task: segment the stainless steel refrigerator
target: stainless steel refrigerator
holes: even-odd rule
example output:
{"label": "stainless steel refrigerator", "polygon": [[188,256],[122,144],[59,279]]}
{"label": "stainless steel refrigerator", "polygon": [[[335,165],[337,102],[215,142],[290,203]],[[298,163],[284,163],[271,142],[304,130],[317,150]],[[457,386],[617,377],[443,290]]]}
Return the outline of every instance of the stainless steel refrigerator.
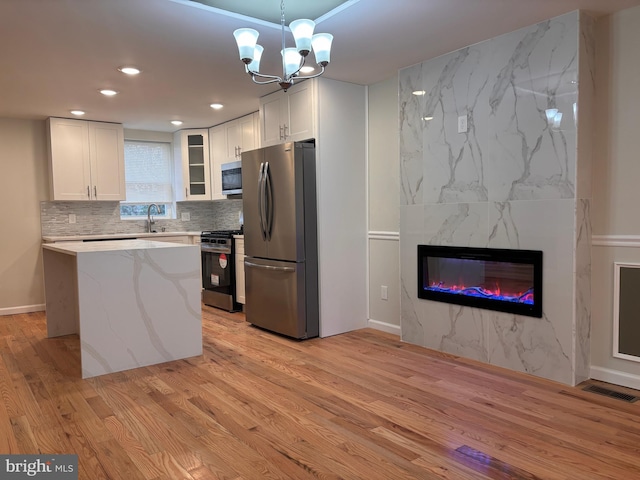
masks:
{"label": "stainless steel refrigerator", "polygon": [[242,184],[245,252],[246,320],[256,326],[294,338],[303,339],[319,336],[319,326],[316,189],[315,143],[311,141],[292,142],[242,153]]}

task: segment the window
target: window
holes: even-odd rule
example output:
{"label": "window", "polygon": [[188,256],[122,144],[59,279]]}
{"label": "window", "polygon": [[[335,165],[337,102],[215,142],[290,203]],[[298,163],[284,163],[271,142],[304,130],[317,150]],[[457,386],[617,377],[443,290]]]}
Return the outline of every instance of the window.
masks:
{"label": "window", "polygon": [[153,203],[157,204],[160,211],[156,214],[154,208],[152,212],[156,218],[174,218],[173,167],[170,143],[137,141],[125,140],[124,151],[126,191],[126,201],[121,202],[120,213],[122,219],[137,219],[146,218],[149,205]]}

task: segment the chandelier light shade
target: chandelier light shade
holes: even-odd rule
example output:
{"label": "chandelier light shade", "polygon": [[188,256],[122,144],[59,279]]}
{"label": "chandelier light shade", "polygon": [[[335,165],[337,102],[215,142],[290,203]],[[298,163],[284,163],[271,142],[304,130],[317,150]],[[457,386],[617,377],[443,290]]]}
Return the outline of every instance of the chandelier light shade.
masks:
{"label": "chandelier light shade", "polygon": [[299,19],[290,23],[290,29],[294,37],[296,48],[300,55],[305,56],[311,51],[312,46],[311,42],[316,23],[307,19]]}
{"label": "chandelier light shade", "polygon": [[246,64],[248,64],[253,60],[258,36],[259,36],[259,32],[254,29],[248,28],[242,28],[234,31],[233,33],[237,43],[241,60]]}
{"label": "chandelier light shade", "polygon": [[330,53],[333,37],[331,34],[323,33],[313,35],[312,40],[312,45],[316,60],[316,63],[324,67],[329,63],[330,59]]}
{"label": "chandelier light shade", "polygon": [[[260,63],[264,48],[256,42],[260,32],[250,28],[242,28],[235,30],[233,34],[237,44],[240,58],[245,65],[245,70],[251,77],[254,83],[261,84],[278,83],[285,91],[293,85],[294,81],[317,77],[323,74],[326,66],[330,63],[330,52],[333,36],[327,33],[314,34],[315,24],[312,20],[304,19],[294,20],[289,27],[295,40],[295,47],[285,47],[285,27],[284,0],[281,1],[281,21],[282,43],[281,53],[282,59],[282,76],[259,73]],[[312,75],[301,75],[301,70],[305,63],[307,56],[313,49],[315,60],[321,71]]]}

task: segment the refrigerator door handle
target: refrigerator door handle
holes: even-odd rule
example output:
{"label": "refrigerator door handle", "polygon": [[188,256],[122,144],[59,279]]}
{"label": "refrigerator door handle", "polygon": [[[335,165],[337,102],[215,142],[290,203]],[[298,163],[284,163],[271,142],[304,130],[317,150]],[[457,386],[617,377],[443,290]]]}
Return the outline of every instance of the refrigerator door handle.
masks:
{"label": "refrigerator door handle", "polygon": [[260,220],[260,224],[261,234],[264,242],[266,239],[266,231],[264,209],[264,179],[265,163],[261,162],[258,179],[258,193],[257,197],[258,203],[258,212]]}
{"label": "refrigerator door handle", "polygon": [[295,272],[295,268],[289,267],[279,267],[267,265],[262,265],[250,262],[246,260],[245,259],[244,265],[252,268],[256,268],[274,271],[285,272]]}
{"label": "refrigerator door handle", "polygon": [[264,199],[266,207],[265,210],[265,228],[266,232],[267,240],[271,240],[272,229],[273,225],[273,195],[269,162],[266,162],[263,182],[265,183],[265,197]]}

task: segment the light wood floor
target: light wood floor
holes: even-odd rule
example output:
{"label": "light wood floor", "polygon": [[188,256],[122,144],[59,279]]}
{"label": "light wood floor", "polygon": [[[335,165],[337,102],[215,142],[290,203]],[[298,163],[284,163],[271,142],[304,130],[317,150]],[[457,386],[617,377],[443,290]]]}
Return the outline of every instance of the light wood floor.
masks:
{"label": "light wood floor", "polygon": [[0,453],[78,453],[81,479],[337,479],[563,479],[640,479],[640,402],[630,403],[401,343],[394,336],[368,329],[328,338],[296,342],[248,326],[242,314],[230,314],[204,306],[204,356],[85,380],[79,378],[79,342],[76,336],[47,339],[44,313],[0,317]]}

